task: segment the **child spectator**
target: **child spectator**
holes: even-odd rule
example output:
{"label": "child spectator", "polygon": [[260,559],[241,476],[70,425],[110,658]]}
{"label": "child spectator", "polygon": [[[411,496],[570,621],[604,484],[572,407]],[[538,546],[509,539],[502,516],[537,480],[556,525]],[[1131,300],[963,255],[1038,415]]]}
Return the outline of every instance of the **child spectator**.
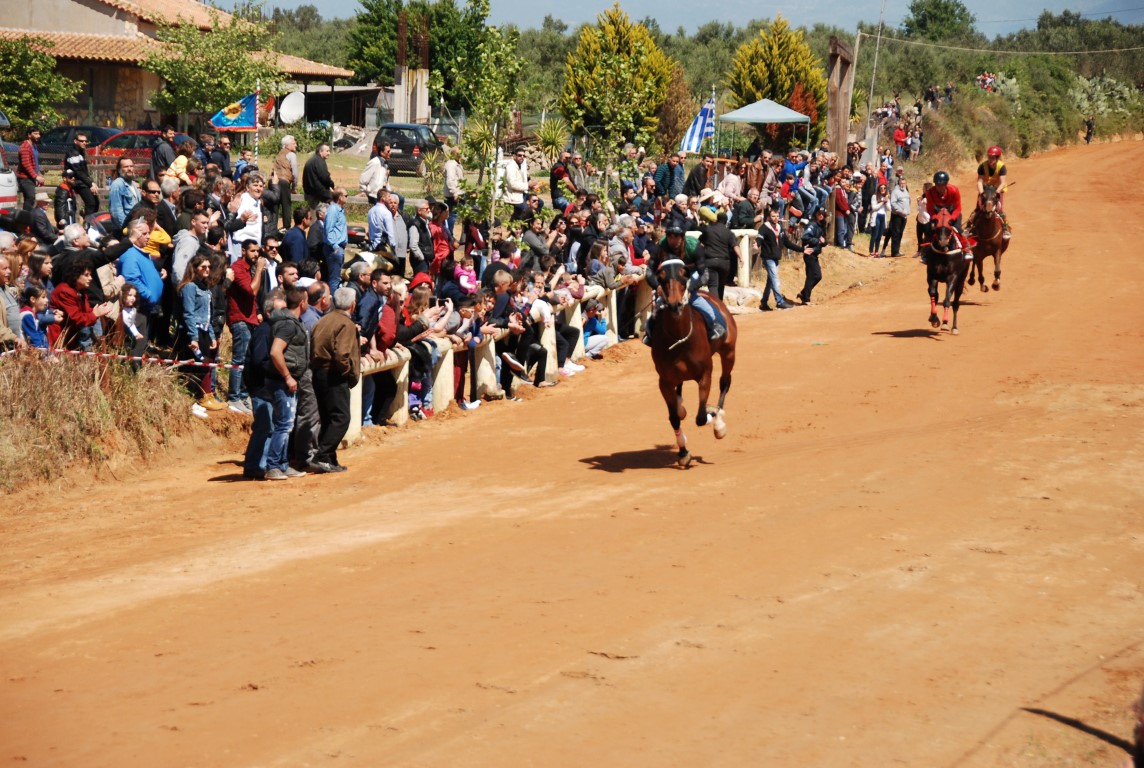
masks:
{"label": "child spectator", "polygon": [[474,260],[472,254],[467,254],[462,259],[461,263],[455,267],[455,276],[464,294],[470,296],[476,293],[479,285],[476,273]]}
{"label": "child spectator", "polygon": [[139,356],[146,346],[146,338],[137,327],[139,291],[133,283],[125,283],[119,293],[120,311],[117,320],[117,333],[116,337],[120,347],[128,355]]}
{"label": "child spectator", "polygon": [[599,301],[592,299],[584,304],[585,315],[583,322],[584,344],[585,353],[592,359],[602,359],[602,350],[609,346],[607,334],[607,325],[604,308]]}
{"label": "child spectator", "polygon": [[28,285],[23,292],[23,305],[21,309],[21,327],[24,337],[30,348],[49,350],[49,345],[46,327],[50,325],[62,322],[64,316],[60,310],[48,310],[49,294],[44,288],[34,285]]}

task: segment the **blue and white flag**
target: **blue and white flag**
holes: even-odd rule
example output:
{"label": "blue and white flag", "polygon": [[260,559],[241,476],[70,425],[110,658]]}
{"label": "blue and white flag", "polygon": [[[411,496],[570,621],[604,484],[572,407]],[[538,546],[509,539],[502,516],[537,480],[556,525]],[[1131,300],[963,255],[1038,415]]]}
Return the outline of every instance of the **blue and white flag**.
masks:
{"label": "blue and white flag", "polygon": [[712,96],[704,105],[690,126],[681,143],[680,150],[690,152],[699,152],[704,139],[715,135],[715,100]]}
{"label": "blue and white flag", "polygon": [[252,93],[239,101],[231,104],[218,111],[209,121],[216,129],[231,131],[253,131],[257,129],[257,94]]}

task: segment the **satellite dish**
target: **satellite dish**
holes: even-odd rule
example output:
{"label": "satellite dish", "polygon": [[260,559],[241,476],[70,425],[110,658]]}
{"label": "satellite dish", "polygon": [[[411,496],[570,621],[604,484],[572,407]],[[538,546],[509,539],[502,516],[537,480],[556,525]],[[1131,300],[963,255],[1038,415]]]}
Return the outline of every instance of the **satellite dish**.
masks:
{"label": "satellite dish", "polygon": [[279,108],[279,113],[282,123],[289,125],[295,123],[305,115],[305,96],[303,92],[297,91],[289,94],[282,101]]}

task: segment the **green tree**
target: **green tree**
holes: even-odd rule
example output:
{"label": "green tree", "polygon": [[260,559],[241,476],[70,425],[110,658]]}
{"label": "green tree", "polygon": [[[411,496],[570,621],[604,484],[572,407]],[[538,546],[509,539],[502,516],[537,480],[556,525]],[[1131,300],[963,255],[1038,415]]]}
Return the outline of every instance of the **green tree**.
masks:
{"label": "green tree", "polygon": [[26,129],[34,125],[47,126],[60,121],[62,116],[53,105],[73,100],[83,85],[55,73],[56,61],[50,53],[53,43],[41,38],[30,37],[16,40],[0,40],[0,110],[8,117],[16,136],[21,138]]}
{"label": "green tree", "polygon": [[974,27],[976,18],[960,0],[911,0],[908,13],[902,23],[902,31],[907,37],[926,39],[935,41],[950,40],[963,40],[979,36]]}
{"label": "green tree", "polygon": [[323,19],[316,6],[306,4],[294,9],[273,8],[267,20],[271,31],[274,35],[273,49],[319,62],[344,68],[348,67],[349,45],[349,35],[356,22],[349,19]]}
{"label": "green tree", "polygon": [[658,114],[658,123],[654,143],[657,149],[664,151],[671,151],[676,149],[699,110],[699,106],[688,85],[685,72],[682,66],[678,66],[674,69],[668,88],[668,94]]}
{"label": "green tree", "polygon": [[520,106],[524,111],[536,112],[554,108],[564,85],[564,65],[575,44],[575,37],[570,33],[567,24],[548,15],[544,19],[540,29],[520,30],[519,53],[524,65],[521,72],[519,91]]}
{"label": "green tree", "polygon": [[162,112],[181,115],[186,126],[189,113],[200,111],[209,116],[219,109],[252,93],[260,83],[263,89],[272,91],[281,78],[273,53],[269,52],[270,33],[267,25],[231,16],[225,24],[217,12],[211,12],[211,31],[202,31],[194,24],[183,22],[158,27],[157,36],[165,45],[146,59],[142,66],[162,78],[164,82],[162,89],[150,97],[153,105]]}
{"label": "green tree", "polygon": [[[799,104],[805,105],[808,99],[812,99],[818,115],[826,114],[826,77],[823,62],[810,49],[801,30],[792,30],[784,19],[778,17],[770,26],[761,30],[756,37],[741,46],[736,52],[724,82],[731,93],[731,108],[738,108],[765,98],[789,106],[797,88]],[[825,132],[825,121],[817,121],[811,125],[811,140],[815,143]]]}
{"label": "green tree", "polygon": [[559,107],[575,133],[595,132],[605,143],[609,152],[617,151],[624,142],[647,145],[653,137],[658,124],[658,113],[665,99],[675,64],[659,47],[644,24],[633,23],[617,4],[600,15],[596,26],[585,26],[580,30],[575,49],[567,58],[564,69],[565,81]]}
{"label": "green tree", "polygon": [[355,79],[360,82],[375,81],[384,84],[393,84],[397,58],[398,16],[404,11],[407,20],[406,39],[407,65],[418,66],[418,38],[423,20],[428,30],[429,64],[432,89],[454,106],[463,101],[458,78],[464,79],[469,73],[454,66],[458,56],[471,61],[472,56],[466,56],[478,42],[484,31],[489,12],[487,0],[468,0],[463,8],[458,6],[455,0],[409,0],[361,0],[363,9],[349,34],[348,49],[348,64],[355,72]]}

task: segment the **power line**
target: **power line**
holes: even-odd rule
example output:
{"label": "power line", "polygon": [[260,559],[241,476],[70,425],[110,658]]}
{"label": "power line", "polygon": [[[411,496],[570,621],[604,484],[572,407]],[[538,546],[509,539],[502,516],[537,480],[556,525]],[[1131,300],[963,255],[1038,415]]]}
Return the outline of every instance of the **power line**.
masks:
{"label": "power line", "polygon": [[[1144,10],[1144,6],[1141,7],[1121,9],[1112,11],[1088,13],[1076,13],[1071,15],[1082,17],[1111,17],[1117,14],[1126,13]],[[1039,21],[1040,17],[1029,18],[976,21],[975,24],[991,24],[1010,23],[1032,21]]]}
{"label": "power line", "polygon": [[[1144,50],[1144,46],[1099,50],[1062,51],[1012,50],[1003,50],[944,45],[940,44],[896,38],[884,34],[880,36],[882,40],[902,43],[908,45],[938,49],[991,54],[1014,55],[1088,55],[1111,53],[1120,53]],[[870,33],[858,31],[858,36],[874,37]]]}

